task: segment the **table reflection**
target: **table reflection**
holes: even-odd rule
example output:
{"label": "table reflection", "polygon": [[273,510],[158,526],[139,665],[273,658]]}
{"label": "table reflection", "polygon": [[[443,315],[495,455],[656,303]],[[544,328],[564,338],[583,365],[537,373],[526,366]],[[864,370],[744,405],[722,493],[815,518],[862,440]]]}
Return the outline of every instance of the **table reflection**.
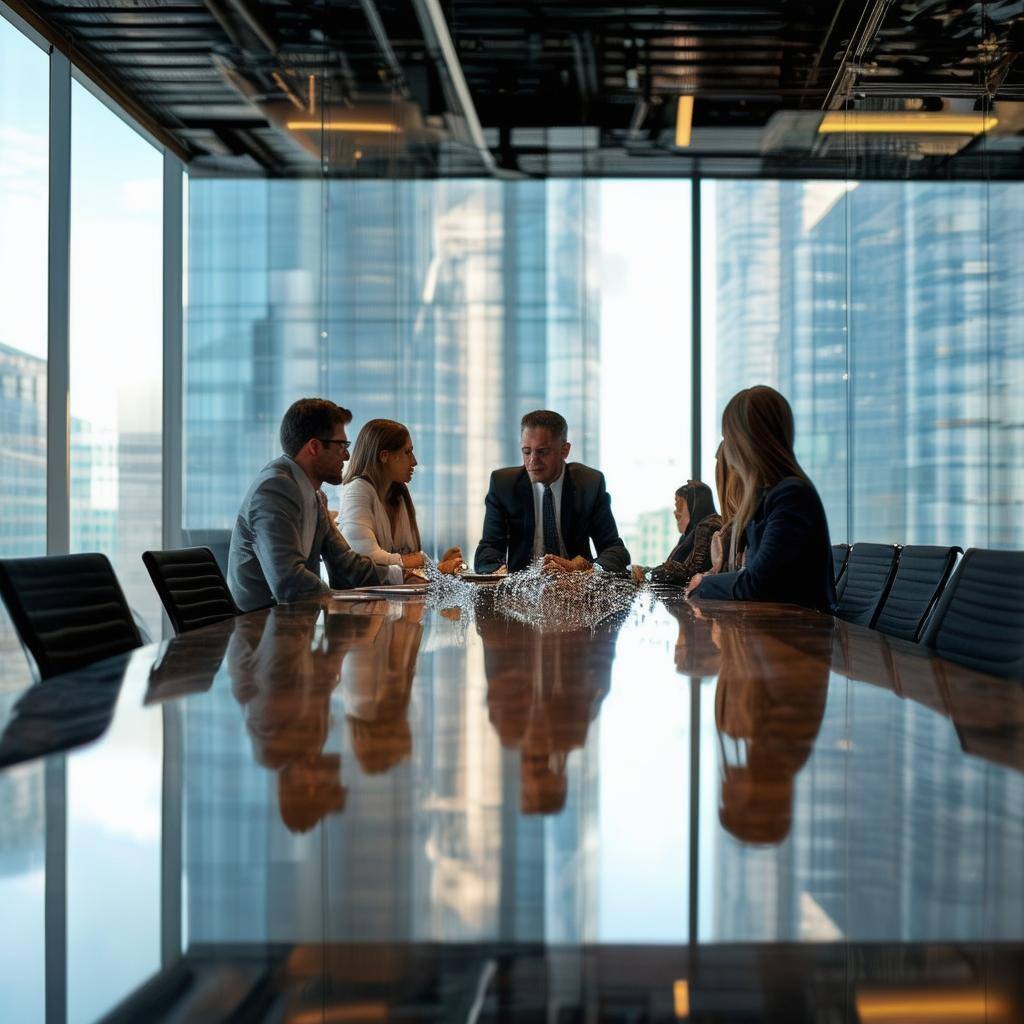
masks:
{"label": "table reflection", "polygon": [[722,655],[715,693],[715,720],[722,757],[719,821],[732,836],[746,843],[777,844],[789,834],[792,823],[795,778],[810,757],[822,723],[827,697],[832,646],[830,637],[823,634],[800,652],[763,632],[742,626],[730,630],[712,629]]}
{"label": "table reflection", "polygon": [[[24,955],[11,935],[0,933],[0,951],[26,980],[13,990],[18,1019],[38,1019],[45,949],[49,998],[100,1013],[128,996],[126,1019],[360,1020],[360,1014],[463,1019],[481,990],[480,1019],[601,1015],[614,1007],[671,1009],[675,984],[686,979],[694,1020],[715,1001],[725,1020],[737,1009],[762,1020],[851,1020],[848,994],[955,980],[984,993],[985,972],[955,965],[989,963],[998,942],[1004,979],[1014,977],[1024,925],[1024,891],[1017,868],[1024,857],[1024,690],[935,660],[919,649],[799,608],[660,604],[641,594],[629,614],[587,631],[510,621],[492,601],[439,610],[420,600],[327,600],[257,612],[144,649],[96,669],[116,684],[105,692],[107,721],[87,746],[0,773],[0,890],[29,926]],[[73,694],[89,673],[13,697],[0,752],[43,692]],[[788,1015],[815,976],[815,1014]],[[103,970],[96,924],[121,943]],[[68,921],[63,933],[50,925],[61,902]]]}
{"label": "table reflection", "polygon": [[520,751],[520,810],[525,814],[554,814],[565,808],[567,793],[566,765],[570,752],[585,747],[589,730],[610,688],[618,625],[613,623],[592,631],[546,633],[533,627],[492,616],[478,620],[477,629],[484,647],[488,716],[504,747]]}

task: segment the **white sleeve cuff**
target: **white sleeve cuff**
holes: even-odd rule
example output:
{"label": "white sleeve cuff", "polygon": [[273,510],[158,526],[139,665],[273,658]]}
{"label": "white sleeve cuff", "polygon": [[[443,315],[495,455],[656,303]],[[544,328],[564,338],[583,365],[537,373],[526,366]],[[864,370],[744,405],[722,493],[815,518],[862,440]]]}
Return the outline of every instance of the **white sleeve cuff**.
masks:
{"label": "white sleeve cuff", "polygon": [[404,579],[404,574],[403,567],[400,565],[391,565],[387,567],[387,583],[393,585],[398,584],[402,584]]}

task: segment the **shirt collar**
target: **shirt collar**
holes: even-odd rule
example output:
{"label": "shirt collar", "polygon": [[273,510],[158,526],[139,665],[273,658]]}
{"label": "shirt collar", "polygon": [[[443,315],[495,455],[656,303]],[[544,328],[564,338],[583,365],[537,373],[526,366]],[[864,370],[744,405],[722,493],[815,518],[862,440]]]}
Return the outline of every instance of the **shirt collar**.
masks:
{"label": "shirt collar", "polygon": [[[549,485],[554,492],[560,493],[563,481],[565,477],[567,464],[563,463],[561,471],[558,477],[553,481]],[[532,485],[542,493],[545,486],[543,483],[537,482]]]}

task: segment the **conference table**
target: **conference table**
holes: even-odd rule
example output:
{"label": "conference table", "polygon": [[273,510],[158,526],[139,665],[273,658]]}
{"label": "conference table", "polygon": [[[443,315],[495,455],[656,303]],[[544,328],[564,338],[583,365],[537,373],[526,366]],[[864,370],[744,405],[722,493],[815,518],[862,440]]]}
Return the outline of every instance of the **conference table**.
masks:
{"label": "conference table", "polygon": [[995,679],[943,661],[914,645],[795,606],[690,602],[641,588],[628,607],[596,623],[544,612],[510,614],[480,586],[460,595],[331,597],[252,612],[27,688],[5,662],[0,696],[0,1019],[14,1021],[372,1021],[583,1020],[1020,1022],[1024,1016],[1024,682]]}

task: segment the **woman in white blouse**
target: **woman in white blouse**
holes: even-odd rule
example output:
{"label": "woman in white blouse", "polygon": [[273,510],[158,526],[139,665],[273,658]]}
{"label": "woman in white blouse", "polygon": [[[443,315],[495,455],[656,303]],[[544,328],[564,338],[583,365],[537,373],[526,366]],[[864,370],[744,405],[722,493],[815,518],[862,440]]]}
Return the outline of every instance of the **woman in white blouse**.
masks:
{"label": "woman in white blouse", "polygon": [[[408,486],[417,464],[410,435],[404,424],[386,419],[374,419],[365,424],[357,437],[345,477],[338,523],[340,530],[354,551],[369,557],[378,565],[400,565],[406,570],[421,568],[426,564],[412,499]],[[437,567],[443,572],[457,572],[463,561],[461,549],[450,548]]]}

